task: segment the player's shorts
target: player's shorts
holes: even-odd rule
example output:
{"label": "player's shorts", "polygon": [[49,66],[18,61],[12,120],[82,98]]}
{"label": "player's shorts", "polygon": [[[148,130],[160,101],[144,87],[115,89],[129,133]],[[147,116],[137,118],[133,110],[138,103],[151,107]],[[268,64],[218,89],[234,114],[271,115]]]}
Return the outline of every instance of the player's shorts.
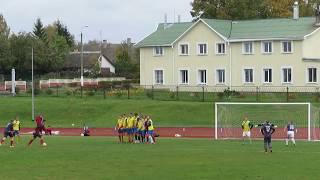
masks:
{"label": "player's shorts", "polygon": [[136,128],[133,128],[133,133],[137,133],[138,132],[138,128],[134,127]]}
{"label": "player's shorts", "polygon": [[14,136],[12,132],[8,131],[6,131],[4,132],[4,136],[6,139],[9,135],[9,137],[13,137]]}
{"label": "player's shorts", "polygon": [[152,130],[148,130],[147,133],[149,135],[153,135],[154,133],[154,131]]}
{"label": "player's shorts", "polygon": [[14,130],[13,135],[15,136],[20,135],[20,132],[18,130]]}
{"label": "player's shorts", "polygon": [[38,138],[36,137],[41,138],[42,137],[42,133],[38,132],[34,132],[33,135],[34,138]]}
{"label": "player's shorts", "polygon": [[129,135],[133,134],[133,128],[127,128],[127,132]]}
{"label": "player's shorts", "polygon": [[290,138],[294,138],[294,131],[287,131],[287,136]]}
{"label": "player's shorts", "polygon": [[119,134],[123,133],[125,131],[121,128],[119,128],[118,131]]}
{"label": "player's shorts", "polygon": [[267,136],[269,137],[264,137],[264,143],[269,143],[270,145],[271,141],[271,136]]}
{"label": "player's shorts", "polygon": [[245,137],[251,137],[251,132],[249,131],[243,131],[243,132],[242,136]]}

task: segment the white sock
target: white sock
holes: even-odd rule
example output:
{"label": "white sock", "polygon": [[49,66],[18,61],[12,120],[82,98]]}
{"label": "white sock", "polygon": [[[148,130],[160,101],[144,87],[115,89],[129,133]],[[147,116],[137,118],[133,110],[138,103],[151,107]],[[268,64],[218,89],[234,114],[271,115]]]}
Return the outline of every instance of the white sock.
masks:
{"label": "white sock", "polygon": [[295,139],[294,138],[290,139],[292,140],[293,144],[295,144]]}
{"label": "white sock", "polygon": [[288,145],[288,139],[286,139],[286,145]]}

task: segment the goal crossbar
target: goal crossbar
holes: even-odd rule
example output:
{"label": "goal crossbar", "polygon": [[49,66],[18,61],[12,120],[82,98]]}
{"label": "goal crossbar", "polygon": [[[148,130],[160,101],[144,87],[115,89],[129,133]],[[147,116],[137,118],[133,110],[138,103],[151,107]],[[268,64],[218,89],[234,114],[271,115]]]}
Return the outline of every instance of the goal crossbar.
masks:
{"label": "goal crossbar", "polygon": [[218,137],[218,105],[305,105],[307,106],[308,116],[307,118],[308,122],[308,141],[311,141],[311,103],[309,102],[296,102],[288,103],[274,102],[276,103],[264,102],[259,103],[253,102],[215,102],[215,138],[217,141]]}

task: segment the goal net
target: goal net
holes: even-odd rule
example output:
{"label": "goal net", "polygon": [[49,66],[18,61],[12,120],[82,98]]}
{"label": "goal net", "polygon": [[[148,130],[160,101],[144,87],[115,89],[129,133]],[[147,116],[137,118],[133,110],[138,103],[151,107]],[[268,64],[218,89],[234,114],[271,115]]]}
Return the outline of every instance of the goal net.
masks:
{"label": "goal net", "polygon": [[[318,108],[313,106],[309,103],[248,103],[226,102],[215,103],[215,139],[234,139],[242,137],[242,130],[241,125],[245,116],[255,125],[257,125],[268,121],[276,125],[276,130],[273,136],[276,139],[284,139],[286,136],[286,132],[285,128],[289,121],[291,121],[295,124],[297,131],[295,135],[295,139],[314,140],[319,140],[319,124],[320,117]],[[251,131],[251,138],[261,138],[260,127],[254,127]]]}

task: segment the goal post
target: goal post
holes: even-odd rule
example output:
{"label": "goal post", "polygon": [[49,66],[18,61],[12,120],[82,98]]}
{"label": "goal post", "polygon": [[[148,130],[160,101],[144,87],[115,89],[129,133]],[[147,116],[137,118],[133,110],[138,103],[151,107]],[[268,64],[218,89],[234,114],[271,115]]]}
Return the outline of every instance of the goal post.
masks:
{"label": "goal post", "polygon": [[[214,133],[215,139],[236,139],[242,137],[242,133],[241,124],[245,116],[255,125],[262,123],[268,120],[269,121],[277,126],[276,131],[273,137],[276,139],[284,139],[286,135],[285,127],[290,120],[296,125],[297,129],[296,138],[310,141],[313,140],[318,140],[319,123],[320,117],[318,108],[312,106],[310,102],[284,103],[267,103],[233,102],[215,102],[215,114]],[[262,137],[260,133],[260,128],[254,127],[251,133],[252,138],[258,138]]]}

